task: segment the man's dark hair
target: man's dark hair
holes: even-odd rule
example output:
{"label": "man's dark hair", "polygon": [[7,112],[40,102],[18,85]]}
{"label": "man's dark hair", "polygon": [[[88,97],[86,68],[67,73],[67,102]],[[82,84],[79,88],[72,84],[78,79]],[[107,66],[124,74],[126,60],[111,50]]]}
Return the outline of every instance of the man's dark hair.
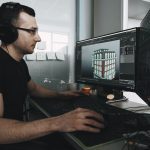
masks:
{"label": "man's dark hair", "polygon": [[24,12],[30,15],[35,17],[35,11],[30,7],[23,5],[19,4],[21,3],[9,2],[5,2],[7,3],[3,3],[0,8],[0,25],[1,23],[4,24],[12,24],[10,25],[14,24],[17,19],[18,19],[20,12]]}
{"label": "man's dark hair", "polygon": [[0,7],[0,40],[6,45],[7,45],[14,42],[18,37],[18,32],[16,28],[14,27],[17,26],[18,26],[17,21],[19,17],[19,14],[22,12],[24,12],[34,17],[35,17],[35,11],[30,7],[23,5],[19,4],[21,3],[9,2],[5,2],[7,3],[3,3]]}

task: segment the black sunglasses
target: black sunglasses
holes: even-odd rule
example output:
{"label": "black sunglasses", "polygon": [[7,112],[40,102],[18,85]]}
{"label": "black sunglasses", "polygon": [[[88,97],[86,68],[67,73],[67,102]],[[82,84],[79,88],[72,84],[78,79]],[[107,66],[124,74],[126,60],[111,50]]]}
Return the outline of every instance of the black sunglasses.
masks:
{"label": "black sunglasses", "polygon": [[25,31],[33,35],[34,35],[38,32],[38,28],[30,29],[23,28],[17,27],[14,28]]}

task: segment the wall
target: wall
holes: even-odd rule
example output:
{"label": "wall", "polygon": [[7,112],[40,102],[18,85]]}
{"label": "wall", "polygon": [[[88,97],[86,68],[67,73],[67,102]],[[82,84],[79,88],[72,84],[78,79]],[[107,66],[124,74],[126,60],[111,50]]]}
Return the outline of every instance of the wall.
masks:
{"label": "wall", "polygon": [[82,40],[93,37],[93,20],[94,22],[93,13],[93,0],[77,0],[77,9],[76,7],[77,13],[76,12],[77,16],[76,21],[77,29],[77,41],[80,40]]}
{"label": "wall", "polygon": [[127,28],[139,27],[141,22],[141,20],[134,19],[130,18],[128,18],[128,24]]}
{"label": "wall", "polygon": [[99,36],[104,34],[113,33],[113,32],[122,30],[122,1],[120,0],[94,0],[94,36]]}
{"label": "wall", "polygon": [[114,1],[106,0],[77,0],[77,24],[77,40],[81,40],[93,37],[99,36],[105,34],[112,33],[124,29],[124,26],[126,26],[128,19],[128,1],[126,0],[112,0]]}

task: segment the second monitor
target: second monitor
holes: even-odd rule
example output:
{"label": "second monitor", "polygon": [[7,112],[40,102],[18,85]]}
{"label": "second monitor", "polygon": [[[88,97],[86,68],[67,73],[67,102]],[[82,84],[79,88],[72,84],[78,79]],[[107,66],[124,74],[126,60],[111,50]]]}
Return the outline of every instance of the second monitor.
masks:
{"label": "second monitor", "polygon": [[138,27],[140,28],[134,28],[101,36],[99,37],[89,39],[77,42],[76,47],[76,55],[75,59],[76,67],[76,82],[80,83],[91,84],[101,86],[107,89],[114,89],[123,90],[134,91],[148,102],[147,98],[150,92],[150,36],[150,32],[144,28]]}

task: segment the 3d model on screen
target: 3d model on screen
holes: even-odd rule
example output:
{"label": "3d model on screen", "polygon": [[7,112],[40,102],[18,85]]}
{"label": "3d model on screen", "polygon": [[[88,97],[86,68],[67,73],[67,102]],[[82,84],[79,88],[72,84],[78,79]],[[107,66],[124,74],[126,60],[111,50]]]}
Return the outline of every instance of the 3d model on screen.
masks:
{"label": "3d model on screen", "polygon": [[98,78],[112,80],[115,76],[116,64],[115,66],[116,62],[116,57],[117,59],[115,51],[111,51],[108,49],[97,49],[99,50],[95,50],[92,56],[92,63],[94,78]]}

